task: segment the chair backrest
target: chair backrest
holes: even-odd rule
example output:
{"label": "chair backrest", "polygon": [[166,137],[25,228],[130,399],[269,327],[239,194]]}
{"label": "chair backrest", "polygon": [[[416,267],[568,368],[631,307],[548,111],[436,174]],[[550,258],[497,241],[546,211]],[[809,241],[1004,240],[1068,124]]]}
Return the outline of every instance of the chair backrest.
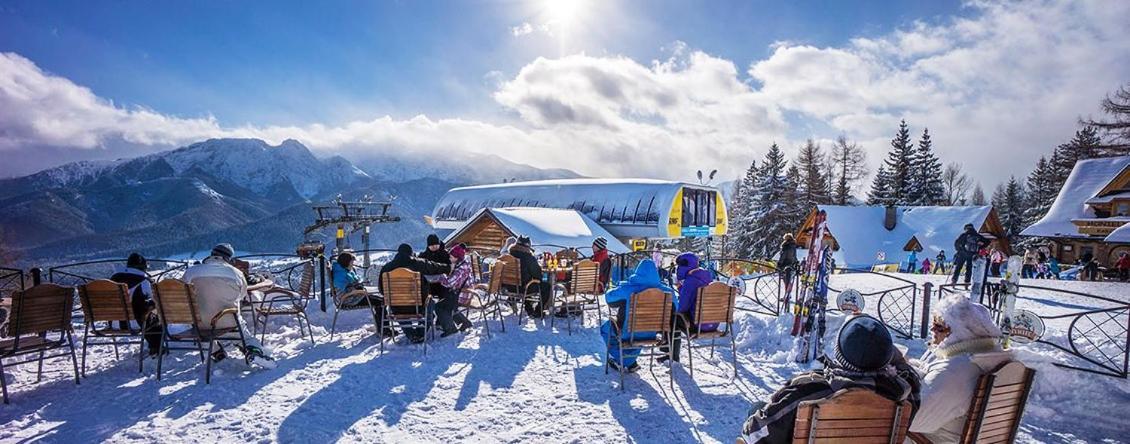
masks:
{"label": "chair backrest", "polygon": [[88,282],[79,287],[80,299],[85,320],[87,324],[98,321],[128,321],[134,319],[128,288],[125,284],[103,279]]}
{"label": "chair backrest", "polygon": [[504,285],[508,285],[517,287],[521,286],[521,270],[520,261],[514,256],[507,254],[498,258],[495,265],[496,267],[500,265],[502,266],[502,274],[501,283]]}
{"label": "chair backrest", "polygon": [[505,270],[504,264],[497,262],[491,267],[488,285],[488,292],[491,294],[497,294],[501,291],[502,281],[502,277]]}
{"label": "chair backrest", "polygon": [[576,261],[580,256],[578,251],[574,249],[566,248],[568,249],[562,249],[555,253],[556,258],[559,260],[563,259],[567,259],[570,261]]}
{"label": "chair backrest", "polygon": [[570,284],[570,292],[574,294],[600,294],[601,292],[599,281],[599,265],[588,259],[584,259],[573,266],[572,274]]}
{"label": "chair backrest", "polygon": [[315,277],[314,269],[315,270],[313,262],[308,261],[303,265],[303,269],[299,284],[297,291],[298,294],[305,298],[309,298],[313,297],[313,289]]}
{"label": "chair backrest", "polygon": [[471,263],[472,274],[473,278],[477,281],[482,281],[483,277],[482,264],[482,258],[476,253],[467,253],[467,260]]}
{"label": "chair backrest", "polygon": [[382,291],[385,305],[389,307],[415,307],[421,305],[421,289],[420,274],[407,268],[400,267],[385,273],[381,278]]}
{"label": "chair backrest", "polygon": [[886,398],[871,390],[863,388],[850,388],[841,390],[829,397],[818,400],[802,401],[798,406],[793,435],[793,444],[810,443],[828,440],[845,443],[901,443],[905,440],[910,423],[912,408],[910,401],[897,402]]}
{"label": "chair backrest", "polygon": [[694,319],[697,324],[712,323],[724,323],[728,325],[732,324],[737,291],[734,287],[718,281],[714,281],[707,285],[699,288],[694,307]]}
{"label": "chair backrest", "polygon": [[672,310],[672,295],[657,288],[651,288],[631,295],[629,315],[626,324],[628,334],[631,335],[637,332],[650,332],[669,333],[672,328],[671,322]]}
{"label": "chair backrest", "polygon": [[981,376],[970,407],[967,420],[963,430],[962,443],[1010,443],[1014,441],[1034,378],[1035,370],[1027,367],[1019,361],[1010,361],[999,366],[993,371]]}
{"label": "chair backrest", "polygon": [[163,323],[167,325],[174,324],[198,325],[199,317],[195,291],[192,285],[179,279],[165,279],[158,282],[154,287],[154,300],[158,310],[158,314]]}
{"label": "chair backrest", "polygon": [[41,334],[53,331],[63,331],[71,329],[72,312],[74,301],[74,287],[66,287],[48,283],[35,286],[23,291],[15,291],[12,296],[12,308],[9,326],[8,335],[14,337],[35,334]]}

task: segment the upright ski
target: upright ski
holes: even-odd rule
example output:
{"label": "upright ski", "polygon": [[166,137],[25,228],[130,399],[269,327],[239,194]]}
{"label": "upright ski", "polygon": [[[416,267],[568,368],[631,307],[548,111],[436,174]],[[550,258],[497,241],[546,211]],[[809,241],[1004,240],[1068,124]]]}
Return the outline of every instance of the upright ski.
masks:
{"label": "upright ski", "polygon": [[806,305],[806,317],[802,334],[798,341],[796,363],[807,363],[819,357],[823,349],[823,339],[826,327],[825,320],[825,311],[827,304],[828,280],[831,273],[831,258],[832,252],[830,247],[825,246],[821,252],[818,270],[813,292]]}
{"label": "upright ski", "polygon": [[791,332],[791,336],[799,336],[802,332],[806,315],[807,299],[811,297],[815,287],[815,281],[822,255],[822,247],[826,226],[826,212],[818,211],[815,216],[812,230],[809,238],[807,257],[803,269],[804,273],[800,277],[802,285],[795,299],[793,308],[794,322]]}

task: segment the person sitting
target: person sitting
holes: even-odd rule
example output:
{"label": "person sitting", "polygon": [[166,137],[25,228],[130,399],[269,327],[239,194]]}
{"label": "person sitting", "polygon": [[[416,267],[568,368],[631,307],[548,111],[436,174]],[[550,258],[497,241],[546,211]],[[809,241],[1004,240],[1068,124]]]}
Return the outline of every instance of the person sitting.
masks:
{"label": "person sitting", "polygon": [[440,337],[446,337],[461,331],[467,331],[472,325],[469,319],[462,313],[458,311],[458,304],[461,291],[474,284],[470,260],[466,256],[466,248],[462,245],[458,245],[450,250],[448,263],[453,263],[450,273],[443,277],[438,283],[442,289],[441,297],[436,304],[436,312],[437,320],[444,332]]}
{"label": "person sitting", "polygon": [[[436,234],[429,234],[427,237],[427,245],[425,250],[419,253],[419,257],[425,260],[450,266],[451,262],[449,254],[443,241],[442,242]],[[429,286],[429,294],[439,297],[444,293],[444,288],[439,282],[439,276],[428,276]]]}
{"label": "person sitting", "polygon": [[[375,320],[378,326],[382,325],[383,313],[383,296],[371,292],[365,288],[361,279],[354,270],[356,256],[350,252],[343,252],[337,256],[332,268],[333,284],[337,292],[336,297],[339,306],[347,307],[362,304],[366,297],[376,310]],[[381,335],[385,337],[394,337],[397,333],[389,328],[381,328]]]}
{"label": "person sitting", "polygon": [[951,296],[941,300],[935,308],[932,329],[933,337],[929,348],[921,361],[912,361],[922,378],[921,406],[910,426],[910,431],[921,435],[934,443],[954,443],[959,442],[970,404],[981,375],[1012,359],[1012,355],[1001,348],[1000,341],[1001,332],[988,309],[961,296]]}
{"label": "person sitting", "polygon": [[542,280],[543,271],[535,256],[534,257],[530,237],[520,236],[514,246],[510,248],[509,254],[519,260],[521,272],[520,288],[510,289],[517,293],[523,293],[530,281],[539,281],[540,285],[536,288],[541,296],[536,306],[527,300],[525,308],[531,318],[541,318],[550,304],[551,290],[549,283]]}
{"label": "person sitting", "polygon": [[771,396],[769,401],[755,404],[742,428],[742,437],[747,444],[762,443],[791,443],[799,404],[803,401],[827,398],[840,390],[850,388],[864,388],[869,389],[886,398],[897,402],[910,401],[912,408],[910,413],[913,420],[919,403],[919,380],[917,375],[894,345],[888,329],[878,320],[868,315],[856,315],[849,318],[843,325],[837,335],[834,357],[825,360],[823,369],[807,372],[793,378]]}
{"label": "person sitting", "polygon": [[609,282],[611,273],[610,273],[612,264],[607,247],[607,240],[603,237],[597,237],[592,244],[593,252],[591,259],[593,262],[598,264],[598,280],[603,290],[607,289]]}
{"label": "person sitting", "polygon": [[[273,369],[276,364],[268,352],[242,322],[238,322],[236,317],[225,316],[214,319],[222,310],[233,308],[239,309],[241,302],[247,294],[247,283],[244,274],[230,263],[234,255],[234,250],[230,244],[224,243],[215,246],[208,257],[196,265],[188,267],[181,279],[192,284],[196,291],[196,303],[200,318],[198,328],[211,330],[213,319],[217,329],[238,328],[246,348],[241,349],[247,363]],[[226,354],[221,341],[219,350],[213,353],[212,360],[217,362],[225,358]]]}
{"label": "person sitting", "polygon": [[630,340],[655,338],[656,332],[635,332],[634,337],[628,335],[625,322],[630,315],[629,299],[634,294],[653,288],[657,288],[673,295],[675,291],[662,283],[655,263],[649,259],[643,259],[638,265],[633,275],[626,281],[622,282],[614,289],[605,294],[605,298],[610,308],[615,308],[615,314],[612,319],[603,323],[601,327],[601,334],[608,349],[608,365],[619,372],[621,355],[625,371],[632,372],[638,370],[637,358],[641,352],[637,348],[620,350],[616,342],[611,340],[613,332],[612,321],[618,326],[621,336],[621,340]]}
{"label": "person sitting", "polygon": [[[154,303],[152,299],[152,283],[147,273],[147,261],[140,253],[133,252],[127,259],[125,268],[109,277],[111,281],[126,284],[129,289],[133,314],[139,328],[144,330],[144,339],[148,346],[148,352],[149,356],[155,356],[161,347],[161,330],[160,323],[155,313],[151,311],[154,307]],[[121,329],[129,329],[129,325],[121,325]]]}
{"label": "person sitting", "polygon": [[517,238],[510,236],[504,242],[499,252],[499,256],[505,255],[509,253],[510,248],[517,244]]}
{"label": "person sitting", "polygon": [[[706,324],[696,324],[694,318],[694,309],[699,289],[708,285],[713,281],[711,273],[707,270],[700,267],[697,255],[687,252],[676,257],[676,275],[678,294],[675,313],[673,313],[675,330],[672,334],[671,344],[674,348],[671,352],[671,359],[678,362],[681,346],[679,331],[687,327],[683,319],[689,319],[693,324],[689,326],[691,332],[708,332],[717,330],[718,324],[714,323]],[[667,360],[666,356],[658,358],[661,363]],[[665,346],[660,349],[665,352],[669,349]]]}
{"label": "person sitting", "polygon": [[[383,289],[383,279],[385,274],[398,268],[406,268],[420,274],[420,297],[419,301],[422,305],[424,298],[428,293],[429,286],[425,276],[446,274],[450,272],[450,265],[428,261],[413,256],[413,252],[411,246],[407,244],[401,244],[392,260],[387,263],[379,270],[378,286]],[[424,342],[426,332],[422,327],[404,328],[406,337],[413,343]],[[415,308],[401,308],[406,313],[414,312]],[[425,308],[434,314],[434,306]]]}

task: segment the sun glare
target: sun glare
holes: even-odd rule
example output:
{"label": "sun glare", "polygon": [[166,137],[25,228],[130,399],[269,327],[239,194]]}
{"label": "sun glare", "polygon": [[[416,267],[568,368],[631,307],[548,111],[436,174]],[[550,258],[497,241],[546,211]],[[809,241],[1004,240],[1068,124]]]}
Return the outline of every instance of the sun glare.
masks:
{"label": "sun glare", "polygon": [[583,10],[584,0],[546,0],[543,4],[544,12],[550,22],[567,26],[571,24],[576,20]]}

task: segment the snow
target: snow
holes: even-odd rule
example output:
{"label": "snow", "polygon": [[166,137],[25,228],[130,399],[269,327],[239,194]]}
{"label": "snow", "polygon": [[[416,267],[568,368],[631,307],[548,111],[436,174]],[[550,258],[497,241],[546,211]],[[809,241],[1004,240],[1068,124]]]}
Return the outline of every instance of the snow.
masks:
{"label": "snow", "polygon": [[[919,258],[934,258],[939,251],[945,250],[948,258],[954,255],[953,242],[961,233],[965,224],[971,223],[980,228],[991,211],[991,206],[919,207],[896,207],[897,221],[895,228],[889,231],[884,227],[885,208],[881,206],[823,206],[818,207],[826,211],[828,229],[841,248],[833,254],[839,265],[849,268],[869,268],[876,263],[901,263],[909,253],[902,249],[912,237],[917,238],[924,250],[918,253]],[[876,259],[881,251],[885,257],[884,261]]]}
{"label": "snow", "polygon": [[1130,243],[1130,223],[1125,224],[1111,232],[1104,240],[1108,242]]}
{"label": "snow", "polygon": [[1041,220],[1023,230],[1021,234],[1025,236],[1059,237],[1064,238],[1085,238],[1089,236],[1079,233],[1076,226],[1070,222],[1074,219],[1096,218],[1095,213],[1083,203],[1092,198],[1122,171],[1130,166],[1130,156],[1091,159],[1078,161],[1048,212]]}
{"label": "snow", "polygon": [[[737,315],[738,378],[733,380],[729,346],[719,347],[712,359],[706,351],[696,353],[693,379],[684,365],[648,367],[626,378],[626,391],[620,391],[615,374],[604,374],[602,345],[594,318],[570,337],[560,323],[552,329],[547,321],[529,321],[519,328],[508,314],[505,334],[494,321],[490,340],[480,330],[435,341],[425,357],[417,347],[399,342],[380,354],[365,312],[342,312],[334,342],[327,341],[331,314],[310,309],[317,345],[302,339],[292,319],[271,320],[265,342],[279,360],[276,370],[247,369],[238,358],[218,363],[211,385],[204,385],[199,358],[187,352],[171,353],[162,381],[155,381],[153,360],[145,362],[145,373],[137,373],[134,349],[123,348],[120,361],[108,346],[93,347],[88,358],[88,377],[74,385],[67,360],[54,358],[46,363],[43,383],[35,383],[34,364],[12,368],[11,405],[0,405],[0,442],[276,442],[733,442],[753,402],[764,400],[802,368],[790,360],[789,317],[774,318],[742,312]],[[1123,413],[1130,404],[1130,384],[1125,380],[1059,368],[1051,364],[1064,358],[1054,350],[1040,345],[1017,347],[1020,358],[1039,372],[1020,430],[1019,442],[1125,442],[1130,421]],[[1032,281],[1028,283],[1095,293],[1126,300],[1125,286],[1109,283]],[[867,292],[890,287],[892,280],[871,274],[832,275],[832,288],[854,287]],[[1040,304],[1050,310],[1075,311],[1080,299],[1035,294],[1017,305]],[[925,349],[922,340],[900,340],[914,357]],[[894,275],[918,282],[941,282],[942,276]],[[829,331],[835,331],[843,317],[830,312]]]}
{"label": "snow", "polygon": [[[604,237],[608,242],[608,250],[615,254],[627,252],[631,250],[602,227],[583,214],[574,210],[542,208],[514,207],[516,208],[504,208],[482,209],[475,216],[468,220],[465,226],[469,225],[488,212],[515,235],[530,237],[533,245],[549,245],[564,248],[590,248],[597,237]],[[458,229],[447,237],[445,242],[449,242],[457,236],[462,229]]]}

